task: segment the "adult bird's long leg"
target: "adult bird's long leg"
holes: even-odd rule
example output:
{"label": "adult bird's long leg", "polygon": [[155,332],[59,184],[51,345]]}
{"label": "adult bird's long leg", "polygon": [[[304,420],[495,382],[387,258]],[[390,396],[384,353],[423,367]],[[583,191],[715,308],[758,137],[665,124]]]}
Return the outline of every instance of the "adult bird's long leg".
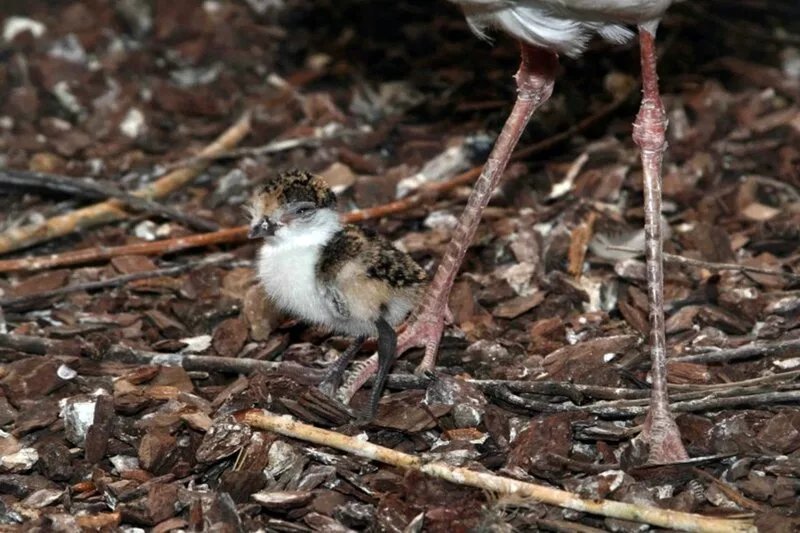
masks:
{"label": "adult bird's long leg", "polygon": [[633,129],[633,140],[640,147],[643,169],[644,187],[646,265],[649,306],[652,389],[650,406],[643,430],[643,436],[650,446],[649,463],[663,463],[682,460],[688,458],[678,429],[670,410],[667,390],[666,349],[663,301],[663,239],[661,221],[661,174],[663,155],[666,148],[665,134],[667,125],[666,114],[660,97],[656,67],[655,36],[648,28],[640,25],[639,32],[640,40],[643,98]]}
{"label": "adult bird's long leg", "polygon": [[[454,281],[468,248],[476,233],[482,214],[502,176],[512,153],[521,135],[535,110],[551,96],[558,63],[557,54],[553,51],[521,43],[521,63],[515,77],[517,88],[516,102],[471,193],[466,206],[434,277],[413,320],[399,338],[397,354],[401,354],[413,347],[425,347],[425,355],[419,370],[431,370],[434,366],[444,325],[449,295]],[[375,371],[378,362],[373,358],[366,364],[362,365],[357,375],[348,381],[340,396],[350,398]]]}
{"label": "adult bird's long leg", "polygon": [[522,43],[520,67],[515,76],[517,95],[515,104],[471,193],[466,206],[415,319],[399,338],[398,353],[402,353],[411,348],[421,346],[425,348],[425,354],[418,370],[433,370],[443,329],[450,292],[467,250],[477,231],[483,211],[488,204],[492,193],[499,183],[521,135],[535,110],[551,96],[558,63],[557,55],[552,51]]}
{"label": "adult bird's long leg", "polygon": [[355,338],[348,348],[329,366],[323,379],[319,385],[319,389],[325,394],[329,396],[333,396],[341,384],[342,378],[347,367],[366,341],[367,336],[360,336]]}

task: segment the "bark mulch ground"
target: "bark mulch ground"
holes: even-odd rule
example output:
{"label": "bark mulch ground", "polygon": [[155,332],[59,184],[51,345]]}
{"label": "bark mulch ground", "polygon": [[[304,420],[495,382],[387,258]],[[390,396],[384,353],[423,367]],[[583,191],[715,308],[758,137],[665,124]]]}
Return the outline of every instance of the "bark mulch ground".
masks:
{"label": "bark mulch ground", "polygon": [[[667,325],[672,402],[692,462],[656,467],[642,465],[647,453],[634,442],[648,399],[647,307],[642,253],[642,187],[638,154],[630,136],[639,96],[637,47],[596,44],[581,60],[564,60],[552,100],[535,116],[482,223],[450,299],[455,323],[446,332],[436,375],[412,376],[419,352],[397,362],[378,416],[370,427],[355,426],[352,408],[317,393],[315,382],[349,342],[277,314],[253,283],[254,244],[246,241],[242,206],[259,182],[283,169],[300,168],[320,173],[334,186],[347,217],[390,237],[432,273],[479,168],[513,101],[517,46],[500,35],[492,45],[475,38],[450,2],[102,0],[5,0],[0,21],[0,468],[0,525],[9,531],[146,530],[273,531],[642,531],[643,524],[497,495],[245,425],[242,410],[262,408],[415,456],[598,498],[724,517],[750,517],[762,531],[800,531],[800,8],[794,0],[693,2],[675,4],[659,30],[660,75],[670,123],[664,173]],[[358,410],[369,395],[364,389],[349,404]]]}

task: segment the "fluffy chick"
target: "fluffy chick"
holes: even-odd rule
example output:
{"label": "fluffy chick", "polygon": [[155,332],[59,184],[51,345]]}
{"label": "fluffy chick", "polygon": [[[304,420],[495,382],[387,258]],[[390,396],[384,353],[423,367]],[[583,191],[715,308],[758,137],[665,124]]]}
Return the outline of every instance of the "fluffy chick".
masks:
{"label": "fluffy chick", "polygon": [[266,293],[279,308],[310,323],[325,327],[336,333],[354,336],[356,341],[331,367],[321,387],[330,394],[338,388],[343,372],[367,337],[378,337],[379,367],[369,407],[368,418],[374,417],[386,377],[396,353],[396,335],[394,330],[416,306],[426,277],[424,270],[406,254],[395,248],[385,239],[352,225],[343,225],[335,209],[336,197],[321,177],[303,171],[292,171],[281,174],[258,191],[251,200],[250,238],[264,238],[258,261],[258,278]]}

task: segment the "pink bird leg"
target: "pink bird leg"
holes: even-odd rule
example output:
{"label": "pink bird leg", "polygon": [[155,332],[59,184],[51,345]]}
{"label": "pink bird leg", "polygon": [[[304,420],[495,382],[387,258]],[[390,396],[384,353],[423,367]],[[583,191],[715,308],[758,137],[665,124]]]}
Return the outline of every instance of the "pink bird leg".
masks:
{"label": "pink bird leg", "polygon": [[668,398],[665,326],[663,303],[663,239],[661,221],[661,174],[663,157],[666,147],[665,135],[667,123],[665,110],[660,96],[656,66],[655,37],[648,29],[639,26],[643,96],[639,112],[633,126],[633,139],[641,151],[644,185],[646,269],[649,309],[652,388],[650,407],[644,426],[642,437],[650,445],[649,463],[664,463],[688,459],[688,455],[682,443],[679,431],[670,410]]}
{"label": "pink bird leg", "polygon": [[[467,250],[475,235],[483,212],[502,177],[511,155],[532,115],[551,96],[558,64],[558,55],[553,51],[521,42],[521,64],[515,76],[517,88],[517,97],[513,108],[471,193],[466,206],[434,277],[413,320],[398,339],[398,355],[414,347],[425,347],[425,355],[417,371],[433,370],[446,318],[449,316],[448,301],[450,292]],[[369,379],[377,367],[377,359],[371,358],[362,365],[357,375],[346,383],[341,395],[348,399]]]}

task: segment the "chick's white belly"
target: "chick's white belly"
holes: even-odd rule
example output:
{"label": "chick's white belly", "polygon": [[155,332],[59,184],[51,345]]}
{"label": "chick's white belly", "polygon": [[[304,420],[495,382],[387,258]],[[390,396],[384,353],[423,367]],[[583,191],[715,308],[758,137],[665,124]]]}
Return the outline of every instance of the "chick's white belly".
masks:
{"label": "chick's white belly", "polygon": [[361,335],[376,336],[377,330],[373,323],[355,318],[345,320],[335,313],[335,306],[325,298],[325,294],[316,279],[316,266],[320,251],[317,247],[297,248],[289,250],[264,246],[259,255],[258,276],[267,295],[279,308],[295,317],[327,328],[337,333],[356,336]]}

